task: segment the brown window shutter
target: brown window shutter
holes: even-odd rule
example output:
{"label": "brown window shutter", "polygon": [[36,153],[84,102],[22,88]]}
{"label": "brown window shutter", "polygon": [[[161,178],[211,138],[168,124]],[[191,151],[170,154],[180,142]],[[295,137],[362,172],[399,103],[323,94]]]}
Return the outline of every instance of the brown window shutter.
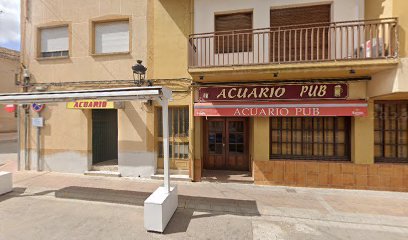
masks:
{"label": "brown window shutter", "polygon": [[[324,5],[319,5],[278,9],[271,9],[270,14],[271,40],[271,49],[270,54],[272,62],[277,61],[281,62],[292,61],[304,61],[323,60],[327,58],[328,52],[328,36],[331,8],[331,4],[326,4]],[[292,26],[294,25],[305,25],[303,26]]]}
{"label": "brown window shutter", "polygon": [[215,37],[214,39],[215,53],[222,53],[243,52],[252,51],[253,38],[252,34],[252,30],[253,12],[246,12],[244,13],[223,14],[215,16]]}

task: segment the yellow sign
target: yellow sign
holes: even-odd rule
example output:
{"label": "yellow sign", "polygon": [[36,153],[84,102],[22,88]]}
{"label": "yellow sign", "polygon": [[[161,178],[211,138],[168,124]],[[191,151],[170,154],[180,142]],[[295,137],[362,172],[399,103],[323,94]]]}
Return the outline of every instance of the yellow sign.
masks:
{"label": "yellow sign", "polygon": [[77,100],[79,101],[72,102],[68,102],[67,104],[67,108],[70,109],[113,109],[116,107],[115,106],[114,102],[109,102],[105,100]]}

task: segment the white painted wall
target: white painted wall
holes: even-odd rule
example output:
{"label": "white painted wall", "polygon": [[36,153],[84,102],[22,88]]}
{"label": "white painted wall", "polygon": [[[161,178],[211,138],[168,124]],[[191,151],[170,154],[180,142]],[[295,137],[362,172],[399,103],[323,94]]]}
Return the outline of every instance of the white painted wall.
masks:
{"label": "white painted wall", "polygon": [[289,7],[304,6],[316,4],[323,4],[332,3],[332,21],[339,21],[360,20],[364,19],[364,0],[334,0],[330,1],[324,0],[250,0],[252,1],[244,0],[195,0],[194,25],[195,33],[214,32],[214,15],[217,13],[224,13],[241,11],[246,10],[253,10],[253,28],[267,28],[270,24],[270,9],[278,7]]}

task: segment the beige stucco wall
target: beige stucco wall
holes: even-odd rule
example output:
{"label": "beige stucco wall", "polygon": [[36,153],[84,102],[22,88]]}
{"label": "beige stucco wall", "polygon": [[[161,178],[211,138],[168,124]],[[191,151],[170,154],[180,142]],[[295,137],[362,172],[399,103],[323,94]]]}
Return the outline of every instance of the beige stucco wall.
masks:
{"label": "beige stucco wall", "polygon": [[[138,59],[143,60],[145,66],[149,68],[147,61],[147,0],[121,0],[117,1],[105,0],[30,0],[26,6],[27,1],[23,1],[22,8],[22,41],[23,63],[30,71],[32,83],[63,83],[62,85],[49,87],[47,91],[60,90],[119,87],[132,86],[132,84],[103,84],[104,80],[133,80],[131,66],[135,64]],[[42,156],[45,165],[43,169],[56,171],[83,172],[89,169],[92,162],[92,110],[67,110],[65,104],[47,104],[43,114],[46,126],[41,130],[41,140]],[[118,121],[119,161],[124,161],[126,166],[135,166],[135,157],[150,155],[153,159],[153,153],[148,151],[145,139],[150,131],[146,128],[147,112],[142,103],[134,102],[125,102],[125,109],[118,109]],[[92,41],[92,20],[110,19],[126,17],[130,19],[131,44],[130,52],[126,54],[117,54],[102,56],[91,55]],[[61,59],[38,59],[38,27],[51,26],[60,23],[69,24],[70,32],[70,57]],[[30,126],[30,161],[32,169],[36,169],[36,129]],[[83,85],[85,81],[98,81],[102,83],[89,84]],[[81,84],[65,84],[68,82],[78,82]],[[38,115],[31,111],[30,116]]]}
{"label": "beige stucco wall", "polygon": [[[0,93],[16,92],[18,88],[16,87],[15,82],[15,74],[18,73],[19,65],[19,60],[18,56],[7,57],[0,55]],[[15,132],[17,128],[16,119],[14,113],[9,113],[4,110],[4,105],[0,104],[0,133],[5,132]]]}

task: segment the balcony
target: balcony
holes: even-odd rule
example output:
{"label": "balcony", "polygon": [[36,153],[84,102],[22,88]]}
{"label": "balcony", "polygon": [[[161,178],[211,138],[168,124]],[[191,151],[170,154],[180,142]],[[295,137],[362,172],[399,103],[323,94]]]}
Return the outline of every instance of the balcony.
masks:
{"label": "balcony", "polygon": [[[398,62],[398,22],[395,18],[373,20],[338,22],[284,26],[273,28],[252,29],[235,31],[192,34],[189,38],[189,49],[188,54],[189,70],[192,75],[205,75],[206,73],[223,72],[227,74],[232,71],[241,71],[245,72],[262,70],[264,72],[289,69],[325,67],[335,67],[339,69],[346,67],[355,67],[362,66],[360,74],[369,75],[373,72],[389,68],[392,64],[393,68]],[[372,71],[366,69],[372,66]]]}

